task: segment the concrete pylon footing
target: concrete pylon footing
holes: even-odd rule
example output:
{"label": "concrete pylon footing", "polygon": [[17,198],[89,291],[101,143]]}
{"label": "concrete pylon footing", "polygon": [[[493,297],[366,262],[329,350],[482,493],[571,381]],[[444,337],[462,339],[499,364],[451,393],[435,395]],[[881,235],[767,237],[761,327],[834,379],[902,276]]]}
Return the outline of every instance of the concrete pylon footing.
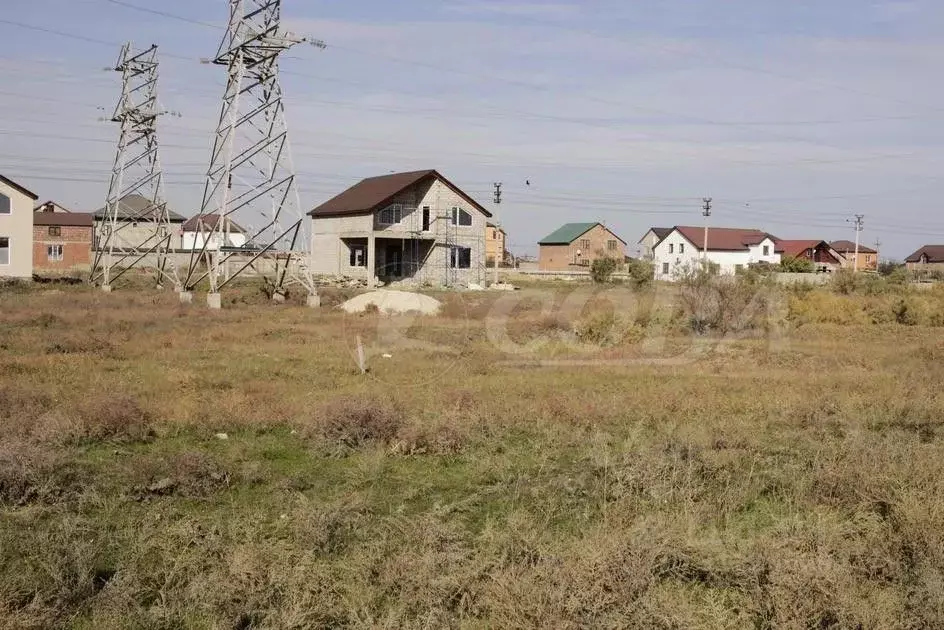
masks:
{"label": "concrete pylon footing", "polygon": [[191,304],[193,300],[193,293],[188,291],[182,290],[178,292],[180,304]]}
{"label": "concrete pylon footing", "polygon": [[319,295],[315,294],[308,296],[307,301],[307,306],[310,308],[320,308],[321,304],[321,300]]}
{"label": "concrete pylon footing", "polygon": [[286,298],[284,294],[277,292],[272,294],[272,299],[273,303],[278,304],[285,304]]}
{"label": "concrete pylon footing", "polygon": [[208,307],[212,310],[217,310],[221,309],[221,297],[220,293],[208,293],[207,298],[207,303]]}
{"label": "concrete pylon footing", "polygon": [[112,291],[112,286],[107,284],[101,286],[101,290],[106,293],[111,293]]}

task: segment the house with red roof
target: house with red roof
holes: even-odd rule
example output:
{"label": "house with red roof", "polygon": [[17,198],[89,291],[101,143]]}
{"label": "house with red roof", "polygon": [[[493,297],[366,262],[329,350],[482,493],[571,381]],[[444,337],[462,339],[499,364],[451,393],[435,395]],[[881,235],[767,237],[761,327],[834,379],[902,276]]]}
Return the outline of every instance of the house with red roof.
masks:
{"label": "house with red roof", "polygon": [[783,259],[790,258],[811,261],[815,266],[817,271],[826,272],[835,270],[843,266],[843,256],[837,251],[827,241],[812,239],[804,240],[778,240],[777,247]]}
{"label": "house with red roof", "polygon": [[709,228],[689,226],[676,226],[653,247],[653,261],[656,279],[673,280],[680,273],[704,260],[717,265],[721,274],[732,274],[751,265],[760,263],[779,264],[781,259],[777,238],[769,233],[756,229],[732,228]]}

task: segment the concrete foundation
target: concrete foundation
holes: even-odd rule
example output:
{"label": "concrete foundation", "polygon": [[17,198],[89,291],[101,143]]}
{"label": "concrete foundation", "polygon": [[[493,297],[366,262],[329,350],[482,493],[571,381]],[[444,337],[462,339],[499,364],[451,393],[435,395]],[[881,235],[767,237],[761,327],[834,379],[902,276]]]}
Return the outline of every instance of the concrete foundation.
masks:
{"label": "concrete foundation", "polygon": [[213,310],[217,310],[221,309],[221,293],[208,293],[207,298],[207,304],[209,308]]}
{"label": "concrete foundation", "polygon": [[193,296],[192,292],[184,291],[178,292],[180,304],[191,304],[193,300]]}
{"label": "concrete foundation", "polygon": [[321,304],[321,300],[319,295],[315,294],[308,296],[307,301],[307,306],[310,308],[320,308]]}
{"label": "concrete foundation", "polygon": [[285,295],[276,291],[272,296],[272,300],[274,304],[280,305],[285,303],[286,299]]}
{"label": "concrete foundation", "polygon": [[111,293],[112,289],[111,285],[101,285],[101,290],[106,293]]}

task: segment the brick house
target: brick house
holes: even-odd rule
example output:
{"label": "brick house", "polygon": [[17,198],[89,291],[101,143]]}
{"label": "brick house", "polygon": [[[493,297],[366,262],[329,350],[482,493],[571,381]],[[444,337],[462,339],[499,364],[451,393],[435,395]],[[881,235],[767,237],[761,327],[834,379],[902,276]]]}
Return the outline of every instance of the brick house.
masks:
{"label": "brick house", "polygon": [[817,271],[832,271],[842,266],[842,256],[831,247],[826,241],[809,239],[811,240],[778,240],[776,244],[782,258],[791,258],[813,262]]}
{"label": "brick house", "polygon": [[45,202],[33,212],[33,238],[32,259],[35,272],[45,272],[87,271],[90,267],[94,225],[93,216],[87,213],[73,213],[52,202]]}
{"label": "brick house", "polygon": [[909,270],[917,272],[944,272],[944,245],[925,245],[905,259],[906,266]]}
{"label": "brick house", "polygon": [[485,243],[486,247],[486,262],[490,267],[497,257],[500,265],[507,262],[507,254],[506,245],[507,235],[504,229],[490,222],[486,222],[486,239]]}
{"label": "brick house", "polygon": [[543,271],[564,271],[585,269],[592,265],[593,261],[602,258],[614,258],[622,265],[626,256],[626,242],[601,223],[569,223],[562,226],[539,242],[539,269]]}
{"label": "brick house", "polygon": [[854,242],[847,240],[840,240],[829,243],[833,250],[840,254],[843,268],[874,271],[878,269],[879,255],[879,251],[860,244],[858,248],[858,264],[855,263],[856,257],[856,246]]}

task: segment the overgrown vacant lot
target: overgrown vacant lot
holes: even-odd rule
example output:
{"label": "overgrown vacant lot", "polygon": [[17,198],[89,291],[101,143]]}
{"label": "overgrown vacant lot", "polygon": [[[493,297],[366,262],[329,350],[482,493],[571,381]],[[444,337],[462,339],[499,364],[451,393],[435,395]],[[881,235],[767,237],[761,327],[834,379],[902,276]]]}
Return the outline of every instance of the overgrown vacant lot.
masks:
{"label": "overgrown vacant lot", "polygon": [[[591,330],[584,337],[612,347],[588,349],[561,342],[581,314],[541,309],[540,299],[479,294],[447,297],[446,316],[394,324],[374,314],[356,317],[255,303],[252,295],[218,312],[180,306],[171,294],[36,289],[0,292],[0,626],[11,628],[607,627],[614,628],[942,628],[944,619],[944,329],[896,324],[788,325],[779,333],[719,344],[696,361],[648,362],[637,327],[613,344]],[[669,324],[661,354],[681,357],[693,339]],[[358,334],[372,352],[367,376],[359,375],[353,356]],[[555,338],[532,355],[511,351],[539,338]],[[569,290],[548,288],[542,290],[562,304]]]}

